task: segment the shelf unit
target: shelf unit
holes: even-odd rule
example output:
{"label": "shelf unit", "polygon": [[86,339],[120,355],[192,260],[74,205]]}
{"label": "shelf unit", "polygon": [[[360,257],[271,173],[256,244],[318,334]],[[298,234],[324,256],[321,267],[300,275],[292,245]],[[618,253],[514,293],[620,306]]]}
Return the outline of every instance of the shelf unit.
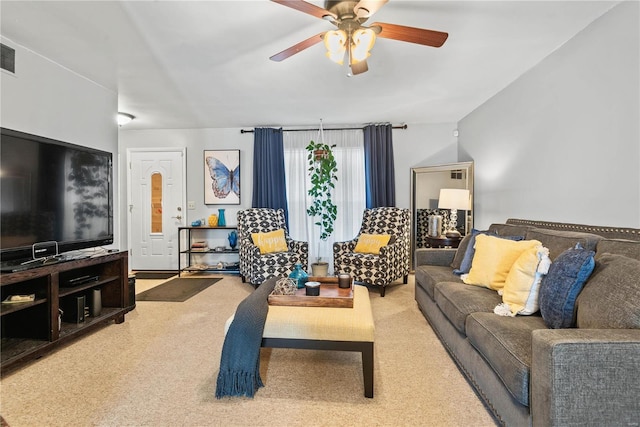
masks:
{"label": "shelf unit", "polygon": [[[35,295],[34,301],[30,302],[8,304],[3,302],[0,308],[1,326],[1,348],[0,352],[1,368],[3,374],[18,365],[41,356],[56,347],[109,322],[122,323],[129,309],[128,264],[128,253],[124,251],[82,259],[63,262],[0,275],[0,299],[3,301],[11,295]],[[89,294],[95,289],[100,289],[102,311],[96,317],[86,316],[81,323],[63,321],[59,315],[59,310],[65,299],[83,295],[88,303],[90,299]],[[71,280],[89,275],[91,281],[74,286],[69,285]]]}
{"label": "shelf unit", "polygon": [[[213,248],[206,250],[192,250],[191,245],[194,240],[193,235],[202,233],[204,238],[203,234],[222,230],[229,231],[238,229],[234,226],[223,226],[217,227],[199,226],[197,227],[178,227],[178,275],[180,276],[182,272],[196,272],[203,271],[230,274],[239,274],[239,267],[229,268],[218,268],[211,266],[205,269],[197,268],[193,267],[193,260],[195,255],[200,257],[216,255],[214,256],[233,254],[237,254],[239,260],[239,249],[228,249],[222,251],[218,251]],[[227,240],[227,232],[223,236],[226,243]],[[186,249],[183,248],[183,241],[186,243]],[[187,262],[182,264],[183,256]],[[186,234],[183,240],[183,233],[187,233]]]}

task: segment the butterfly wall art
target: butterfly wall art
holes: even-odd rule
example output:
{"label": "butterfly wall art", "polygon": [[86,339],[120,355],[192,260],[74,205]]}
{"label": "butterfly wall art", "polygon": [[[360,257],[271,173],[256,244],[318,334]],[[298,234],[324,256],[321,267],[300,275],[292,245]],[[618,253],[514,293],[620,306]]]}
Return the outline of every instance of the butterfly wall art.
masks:
{"label": "butterfly wall art", "polygon": [[204,184],[205,204],[240,204],[240,150],[205,150],[204,153]]}

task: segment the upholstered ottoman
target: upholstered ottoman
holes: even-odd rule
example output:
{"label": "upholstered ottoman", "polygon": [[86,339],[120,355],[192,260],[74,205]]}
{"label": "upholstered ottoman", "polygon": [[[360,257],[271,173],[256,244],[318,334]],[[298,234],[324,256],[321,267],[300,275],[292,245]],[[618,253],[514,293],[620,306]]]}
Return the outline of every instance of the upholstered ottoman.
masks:
{"label": "upholstered ottoman", "polygon": [[[374,392],[374,339],[375,331],[369,296],[367,287],[356,285],[354,289],[354,301],[353,308],[279,306],[270,305],[263,332],[262,347],[349,351],[361,352],[364,383],[364,396],[372,399]],[[227,321],[227,329],[231,322],[233,317]]]}

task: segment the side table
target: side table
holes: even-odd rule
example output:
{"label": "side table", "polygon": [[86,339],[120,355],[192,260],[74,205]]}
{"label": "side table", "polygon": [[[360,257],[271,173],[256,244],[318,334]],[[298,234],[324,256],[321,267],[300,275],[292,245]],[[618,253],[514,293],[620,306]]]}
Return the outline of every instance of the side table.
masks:
{"label": "side table", "polygon": [[455,238],[450,238],[445,236],[433,237],[428,236],[426,240],[429,246],[433,248],[458,248],[459,244],[462,239],[461,237]]}

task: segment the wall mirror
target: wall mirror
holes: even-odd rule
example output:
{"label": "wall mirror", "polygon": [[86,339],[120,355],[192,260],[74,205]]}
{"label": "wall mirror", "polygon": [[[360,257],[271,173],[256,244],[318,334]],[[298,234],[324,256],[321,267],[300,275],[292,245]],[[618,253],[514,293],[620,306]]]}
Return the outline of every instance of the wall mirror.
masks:
{"label": "wall mirror", "polygon": [[415,249],[430,247],[427,241],[429,216],[435,213],[442,215],[444,223],[449,221],[450,211],[446,209],[438,209],[438,203],[441,189],[465,189],[470,191],[470,199],[469,210],[457,210],[457,230],[464,236],[473,228],[473,161],[456,163],[425,167],[411,168],[411,197],[410,195],[412,220],[411,245],[411,254],[412,270],[415,265]]}

